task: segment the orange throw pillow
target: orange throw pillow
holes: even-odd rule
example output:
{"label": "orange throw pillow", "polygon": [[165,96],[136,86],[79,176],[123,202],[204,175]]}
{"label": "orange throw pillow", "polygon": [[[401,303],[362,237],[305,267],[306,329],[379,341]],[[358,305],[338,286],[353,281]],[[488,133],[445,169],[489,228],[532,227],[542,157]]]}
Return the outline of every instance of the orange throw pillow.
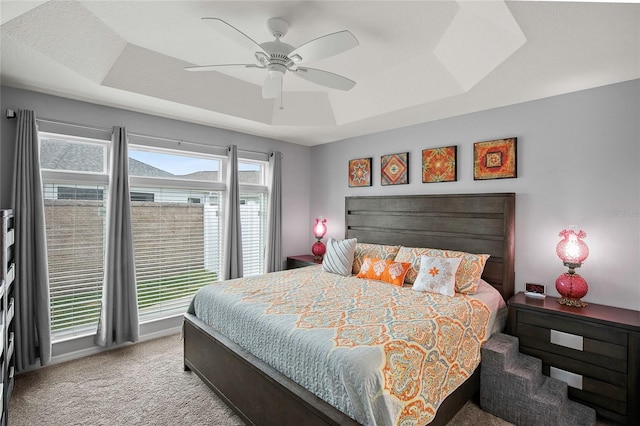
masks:
{"label": "orange throw pillow", "polygon": [[405,276],[411,265],[410,263],[399,262],[395,262],[391,260],[365,257],[357,277],[383,281],[398,286],[403,286]]}

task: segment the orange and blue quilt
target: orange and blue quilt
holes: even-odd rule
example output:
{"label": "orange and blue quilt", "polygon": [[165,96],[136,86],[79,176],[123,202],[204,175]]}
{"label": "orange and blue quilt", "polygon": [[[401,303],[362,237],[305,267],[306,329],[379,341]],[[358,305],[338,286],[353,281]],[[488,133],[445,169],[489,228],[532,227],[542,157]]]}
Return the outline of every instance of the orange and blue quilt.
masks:
{"label": "orange and blue quilt", "polygon": [[487,305],[471,296],[459,294],[453,297],[415,291],[408,287],[398,287],[379,281],[340,276],[323,271],[320,265],[251,277],[214,283],[199,290],[189,307],[190,312],[291,379],[364,425],[424,425],[431,422],[441,402],[474,372],[480,361],[480,346],[489,337],[487,329],[491,313]]}

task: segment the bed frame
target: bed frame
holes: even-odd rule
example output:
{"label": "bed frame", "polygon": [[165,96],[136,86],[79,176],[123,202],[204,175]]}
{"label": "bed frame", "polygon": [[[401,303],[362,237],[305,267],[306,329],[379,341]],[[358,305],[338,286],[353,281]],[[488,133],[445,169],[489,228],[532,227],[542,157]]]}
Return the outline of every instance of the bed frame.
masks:
{"label": "bed frame", "polygon": [[[360,242],[446,249],[491,255],[484,269],[483,278],[498,290],[506,300],[514,294],[514,260],[515,194],[511,193],[494,194],[432,195],[345,197],[346,223],[346,238],[357,238]],[[185,313],[184,328],[184,368],[194,372],[249,425],[359,425],[357,422],[289,379],[192,315]],[[479,367],[472,376],[443,401],[431,425],[445,425],[479,389]]]}

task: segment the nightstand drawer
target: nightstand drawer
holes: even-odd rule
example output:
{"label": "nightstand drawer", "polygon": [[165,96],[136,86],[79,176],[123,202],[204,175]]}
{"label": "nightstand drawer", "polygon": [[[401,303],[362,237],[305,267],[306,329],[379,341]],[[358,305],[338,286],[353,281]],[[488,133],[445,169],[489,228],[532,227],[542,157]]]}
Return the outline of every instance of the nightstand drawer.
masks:
{"label": "nightstand drawer", "polygon": [[[567,357],[573,360],[578,360],[623,373],[627,373],[627,356],[628,350],[626,333],[622,333],[610,327],[594,325],[588,328],[583,326],[583,330],[578,330],[570,324],[565,324],[566,319],[552,316],[542,317],[526,312],[518,312],[518,334],[520,345]],[[598,338],[589,337],[598,335]]]}
{"label": "nightstand drawer", "polygon": [[521,322],[518,326],[520,336],[524,336],[528,338],[540,340],[544,342],[549,342],[550,345],[559,346],[597,355],[601,355],[608,359],[612,358],[627,361],[627,344],[616,344],[577,335],[570,335],[580,339],[581,349],[576,348],[562,342],[561,338],[554,340],[554,332],[559,335],[557,328],[563,327],[557,327],[553,329],[545,328]]}
{"label": "nightstand drawer", "polygon": [[529,324],[549,329],[552,329],[597,340],[627,346],[628,334],[620,329],[599,324],[593,324],[586,328],[584,320],[576,320],[561,316],[550,314],[542,316],[533,312],[529,312],[523,311],[518,313],[518,322]]}
{"label": "nightstand drawer", "polygon": [[542,360],[543,364],[543,373],[550,375],[549,368],[550,366],[582,376],[582,388],[585,389],[585,383],[591,382],[593,392],[600,393],[604,395],[608,394],[600,384],[607,384],[610,389],[619,388],[622,390],[626,389],[627,383],[627,377],[626,373],[622,373],[573,358],[548,352],[543,349],[537,349],[526,346],[521,343],[520,352],[533,356]]}

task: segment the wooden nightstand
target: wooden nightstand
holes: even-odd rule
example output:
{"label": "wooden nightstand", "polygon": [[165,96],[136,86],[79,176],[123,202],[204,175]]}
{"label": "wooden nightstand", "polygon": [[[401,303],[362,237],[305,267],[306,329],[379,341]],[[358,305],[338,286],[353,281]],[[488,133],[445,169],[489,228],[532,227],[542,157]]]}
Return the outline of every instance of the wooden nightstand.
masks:
{"label": "wooden nightstand", "polygon": [[640,312],[590,303],[584,308],[568,307],[557,303],[557,298],[548,296],[543,299],[526,297],[523,293],[518,293],[508,301],[509,309],[508,332],[519,338],[520,352],[539,358],[543,361],[543,374],[569,382],[569,398],[594,408],[599,416],[625,424],[640,425]]}
{"label": "wooden nightstand", "polygon": [[315,260],[313,255],[298,255],[296,256],[291,256],[287,257],[286,269],[292,269],[321,264],[323,260]]}

